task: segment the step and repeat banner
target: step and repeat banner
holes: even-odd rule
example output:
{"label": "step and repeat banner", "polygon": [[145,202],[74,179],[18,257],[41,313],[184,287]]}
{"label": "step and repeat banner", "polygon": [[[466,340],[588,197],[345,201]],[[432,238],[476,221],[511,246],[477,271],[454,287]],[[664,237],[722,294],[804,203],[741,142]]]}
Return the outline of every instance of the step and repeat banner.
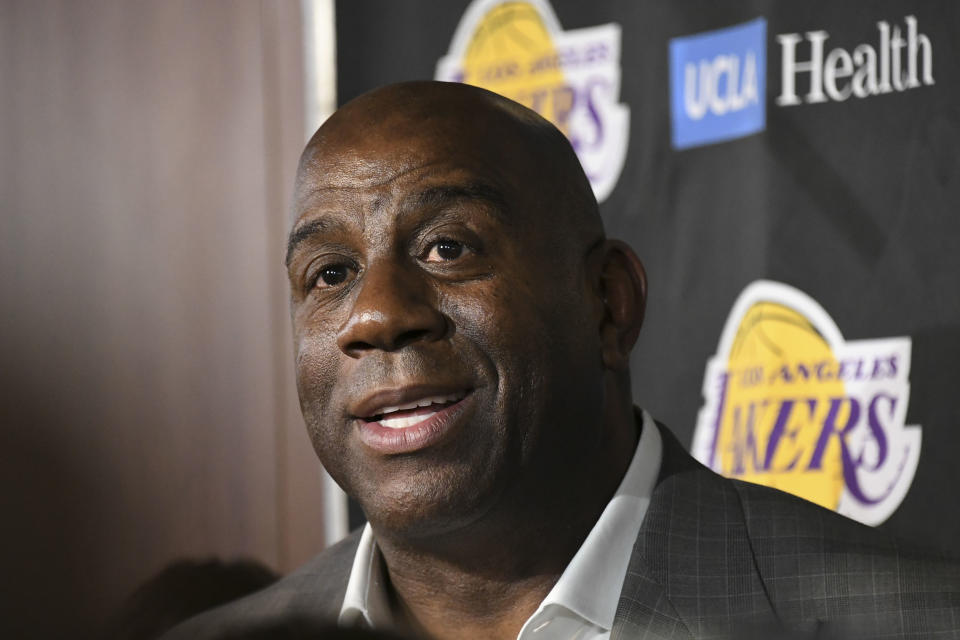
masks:
{"label": "step and repeat banner", "polygon": [[862,522],[926,544],[955,549],[960,538],[960,181],[960,2],[669,2],[538,0],[452,2],[351,0],[337,4],[338,95],[341,103],[384,83],[429,78],[480,85],[525,104],[556,124],[571,140],[597,195],[608,234],[629,241],[646,264],[650,283],[647,323],[633,362],[634,400],[665,422],[703,463],[725,475],[787,490]]}

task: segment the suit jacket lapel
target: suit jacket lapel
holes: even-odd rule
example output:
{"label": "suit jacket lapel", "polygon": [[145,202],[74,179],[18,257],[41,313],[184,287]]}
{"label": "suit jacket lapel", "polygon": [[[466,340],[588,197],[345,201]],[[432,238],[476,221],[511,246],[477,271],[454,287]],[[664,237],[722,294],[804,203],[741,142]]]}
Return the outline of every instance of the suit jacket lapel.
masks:
{"label": "suit jacket lapel", "polygon": [[661,584],[647,576],[642,558],[635,549],[620,596],[611,634],[611,640],[689,640],[693,637],[666,596],[666,592]]}
{"label": "suit jacket lapel", "polygon": [[776,619],[756,568],[738,496],[728,481],[711,472],[694,460],[662,425],[658,424],[663,442],[663,457],[656,487],[635,544],[620,597],[611,638],[672,639],[731,635],[750,627],[776,625]]}

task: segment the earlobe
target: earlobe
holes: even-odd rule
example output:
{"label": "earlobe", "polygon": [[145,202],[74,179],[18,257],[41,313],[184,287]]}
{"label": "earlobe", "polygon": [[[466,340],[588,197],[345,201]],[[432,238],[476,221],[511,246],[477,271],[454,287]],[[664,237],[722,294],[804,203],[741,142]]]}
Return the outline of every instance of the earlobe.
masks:
{"label": "earlobe", "polygon": [[622,370],[628,367],[630,354],[640,332],[644,317],[647,291],[646,275],[642,263],[630,246],[620,240],[608,240],[600,247],[599,286],[603,309],[600,327],[600,335],[604,365],[609,369]]}

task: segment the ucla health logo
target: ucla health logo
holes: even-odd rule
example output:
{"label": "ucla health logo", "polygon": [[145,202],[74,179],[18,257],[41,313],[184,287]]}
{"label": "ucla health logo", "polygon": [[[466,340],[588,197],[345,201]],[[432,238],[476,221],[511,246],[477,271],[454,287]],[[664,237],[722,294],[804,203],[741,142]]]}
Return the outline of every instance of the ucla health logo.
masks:
{"label": "ucla health logo", "polygon": [[670,41],[670,82],[673,146],[678,149],[739,138],[765,129],[766,20],[759,18],[750,22],[715,31],[675,38]]}
{"label": "ucla health logo", "polygon": [[[672,140],[674,148],[681,149],[734,139],[762,131],[765,127],[766,20],[759,18],[750,22],[714,31],[674,38],[669,43]],[[933,73],[933,42],[920,31],[916,16],[908,15],[903,18],[903,26],[883,20],[876,22],[877,36],[874,42],[828,48],[829,33],[822,29],[799,33],[781,33],[776,35],[780,56],[780,88],[775,100],[776,107],[790,107],[865,98],[916,89],[935,84]]]}
{"label": "ucla health logo", "polygon": [[467,8],[455,32],[448,54],[439,61],[435,76],[437,80],[463,82],[491,90],[527,106],[557,126],[570,140],[599,201],[605,201],[617,183],[626,155],[629,130],[629,109],[619,101],[621,79],[620,58],[621,27],[614,23],[573,30],[563,30],[547,0],[474,0]]}
{"label": "ucla health logo", "polygon": [[921,428],[905,424],[910,392],[911,339],[906,337],[846,341],[830,316],[816,301],[793,287],[770,281],[758,281],[748,286],[737,299],[725,325],[716,354],[707,364],[703,385],[704,405],[699,413],[691,450],[696,459],[724,475],[785,490],[872,526],[885,521],[901,503],[913,481],[921,446]]}

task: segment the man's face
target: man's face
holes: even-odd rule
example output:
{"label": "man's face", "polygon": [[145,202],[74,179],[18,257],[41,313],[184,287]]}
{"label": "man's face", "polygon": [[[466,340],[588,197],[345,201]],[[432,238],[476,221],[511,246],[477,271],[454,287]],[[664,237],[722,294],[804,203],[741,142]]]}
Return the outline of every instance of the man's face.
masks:
{"label": "man's face", "polygon": [[520,490],[547,485],[593,443],[603,395],[595,308],[585,270],[583,239],[574,241],[561,232],[559,204],[551,195],[550,176],[537,169],[528,149],[492,124],[464,128],[461,116],[421,123],[399,116],[392,122],[361,122],[327,136],[325,143],[301,168],[289,265],[298,386],[302,408],[314,447],[329,473],[361,504],[375,529],[428,535],[468,525]]}

